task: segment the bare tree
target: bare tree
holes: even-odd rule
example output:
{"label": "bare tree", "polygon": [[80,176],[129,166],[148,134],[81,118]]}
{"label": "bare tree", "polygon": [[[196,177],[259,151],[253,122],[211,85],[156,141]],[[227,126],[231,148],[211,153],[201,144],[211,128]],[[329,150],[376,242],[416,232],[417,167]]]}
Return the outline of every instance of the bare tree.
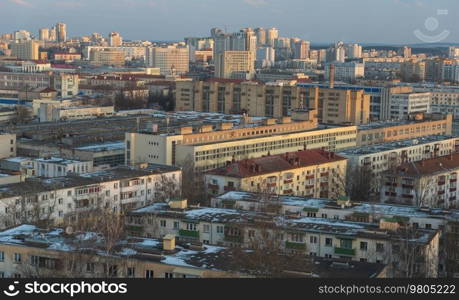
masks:
{"label": "bare tree", "polygon": [[277,278],[289,277],[287,271],[299,271],[303,272],[311,269],[311,259],[305,255],[306,249],[295,251],[286,252],[283,232],[276,226],[270,222],[261,221],[256,223],[247,230],[248,240],[246,248],[238,247],[232,247],[232,262],[233,268],[239,272],[247,273],[256,277]]}
{"label": "bare tree", "polygon": [[17,107],[16,105],[16,116],[14,120],[15,123],[18,124],[25,124],[29,123],[32,119],[33,118],[32,114],[31,109],[27,108],[27,107],[22,105],[18,105]]}
{"label": "bare tree", "polygon": [[203,172],[196,170],[194,162],[191,156],[189,156],[181,163],[182,173],[182,197],[188,199],[189,203],[192,204],[208,205],[209,201],[206,190],[205,181]]}

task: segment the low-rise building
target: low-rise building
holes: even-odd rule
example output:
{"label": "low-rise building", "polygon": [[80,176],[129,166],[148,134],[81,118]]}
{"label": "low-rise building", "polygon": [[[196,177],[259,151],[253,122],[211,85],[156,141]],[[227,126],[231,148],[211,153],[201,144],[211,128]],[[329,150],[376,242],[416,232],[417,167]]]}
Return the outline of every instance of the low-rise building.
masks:
{"label": "low-rise building", "polygon": [[405,121],[374,122],[369,124],[358,126],[357,141],[357,147],[387,142],[410,139],[426,136],[436,135],[451,136],[452,132],[453,120],[452,115],[442,116],[437,115],[425,116],[419,116],[419,120],[414,119]]}
{"label": "low-rise building", "polygon": [[165,181],[169,186],[166,191],[175,192],[179,189],[181,182],[181,170],[177,168],[168,166],[151,165],[143,169],[137,169],[125,167],[121,167],[90,173],[63,177],[47,178],[30,178],[23,183],[4,185],[0,191],[0,216],[1,220],[0,227],[4,228],[26,222],[34,223],[39,221],[46,220],[55,224],[61,224],[66,220],[75,220],[92,210],[99,208],[109,209],[115,212],[121,212],[144,206],[159,199],[170,197],[165,191]]}
{"label": "low-rise building", "polygon": [[323,150],[304,150],[301,151],[257,158],[231,162],[226,166],[205,173],[205,182],[209,195],[221,194],[227,191],[236,190],[259,192],[282,195],[293,195],[310,197],[337,198],[343,195],[345,186],[347,159]]}
{"label": "low-rise building", "polygon": [[[32,225],[24,224],[0,232],[0,254],[2,258],[2,264],[0,271],[1,277],[22,278],[43,277],[54,278],[71,276],[81,278],[142,278],[146,279],[161,278],[208,278],[245,277],[249,276],[232,270],[229,264],[220,258],[229,257],[230,250],[227,248],[207,245],[198,249],[182,244],[175,244],[175,237],[165,237],[161,240],[144,238],[129,237],[124,241],[117,241],[112,250],[106,250],[104,234],[92,232],[83,232],[67,233],[63,228],[42,229]],[[110,251],[110,255],[105,254]],[[83,253],[82,248],[86,249]]]}
{"label": "low-rise building", "polygon": [[264,125],[258,126],[248,123],[235,127],[230,123],[223,123],[217,126],[221,130],[214,130],[211,125],[204,125],[200,127],[198,132],[194,132],[192,127],[181,128],[178,133],[159,133],[155,131],[145,131],[133,133],[126,133],[126,164],[132,164],[144,162],[174,165],[181,165],[187,162],[192,162],[196,171],[205,171],[225,166],[228,161],[259,157],[269,154],[273,155],[307,149],[319,149],[323,148],[328,151],[335,151],[356,146],[356,126],[317,128],[317,120],[310,116],[315,111],[307,111],[298,115],[305,116],[304,121],[293,121],[288,117],[284,117],[280,123],[272,119],[266,120]]}
{"label": "low-rise building", "polygon": [[436,158],[401,164],[396,170],[390,170],[383,174],[383,181],[381,187],[381,201],[388,203],[400,203],[414,205],[422,207],[451,209],[449,208],[459,208],[458,176],[459,174],[459,153],[452,153],[452,154]]}
{"label": "low-rise building", "polygon": [[[296,218],[277,217],[273,222],[273,214],[216,208],[190,208],[172,209],[166,203],[158,203],[132,211],[126,216],[127,231],[140,236],[159,237],[171,234],[177,236],[179,241],[188,242],[200,242],[206,244],[250,248],[252,242],[269,235],[279,243],[281,249],[288,253],[298,253],[307,255],[334,259],[338,258],[354,261],[381,263],[387,264],[389,277],[409,276],[437,277],[438,273],[439,251],[439,231],[431,229],[419,229],[412,231],[405,228],[398,219],[384,219],[378,224],[374,224],[308,217]],[[415,259],[409,258],[404,254],[408,252],[416,251]]]}
{"label": "low-rise building", "polygon": [[70,120],[87,119],[102,117],[106,117],[115,115],[114,106],[74,106],[76,107],[68,106],[63,106],[58,104],[46,103],[40,103],[39,116],[40,122],[50,122]]}
{"label": "low-rise building", "polygon": [[93,172],[93,161],[79,161],[56,157],[50,157],[48,158],[41,158],[33,160],[35,175],[41,177],[62,177],[66,176],[70,174],[82,174],[89,173]]}

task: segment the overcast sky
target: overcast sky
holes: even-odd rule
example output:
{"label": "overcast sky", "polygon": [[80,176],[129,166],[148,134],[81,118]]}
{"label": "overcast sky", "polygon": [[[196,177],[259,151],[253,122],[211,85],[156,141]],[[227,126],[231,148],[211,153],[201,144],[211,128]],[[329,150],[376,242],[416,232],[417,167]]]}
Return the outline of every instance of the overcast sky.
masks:
{"label": "overcast sky", "polygon": [[187,36],[208,36],[211,27],[227,28],[231,32],[243,27],[278,27],[281,36],[299,37],[318,43],[342,40],[346,42],[379,43],[414,43],[421,42],[413,31],[417,30],[428,37],[440,36],[443,42],[459,42],[459,0],[453,0],[0,0],[0,32],[6,33],[21,29],[32,31],[36,36],[39,27],[49,27],[59,21],[67,24],[68,36],[72,37],[96,32],[106,35],[111,31],[118,31],[125,39],[166,40],[181,40]]}

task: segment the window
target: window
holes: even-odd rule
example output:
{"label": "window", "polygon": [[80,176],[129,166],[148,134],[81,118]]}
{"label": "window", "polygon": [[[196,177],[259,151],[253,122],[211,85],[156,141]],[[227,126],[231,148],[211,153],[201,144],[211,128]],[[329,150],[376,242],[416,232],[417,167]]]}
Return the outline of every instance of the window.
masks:
{"label": "window", "polygon": [[21,254],[19,253],[14,253],[14,262],[16,263],[20,263],[21,261]]}
{"label": "window", "polygon": [[181,224],[177,221],[174,221],[174,229],[179,229],[180,225]]}
{"label": "window", "polygon": [[133,267],[128,267],[127,270],[127,277],[135,277],[135,268]]}
{"label": "window", "polygon": [[425,224],[425,228],[428,229],[432,229],[432,225],[430,224]]}
{"label": "window", "polygon": [[210,232],[210,226],[208,224],[204,224],[203,227],[203,232],[206,233]]}
{"label": "window", "polygon": [[3,262],[4,260],[4,252],[2,251],[0,251],[0,262]]}
{"label": "window", "polygon": [[360,242],[360,250],[365,251],[367,251],[368,247],[368,243],[366,242]]}
{"label": "window", "polygon": [[376,251],[379,252],[384,252],[384,244],[380,243],[377,243],[376,246]]}
{"label": "window", "polygon": [[315,236],[310,236],[310,243],[313,244],[317,243],[317,237]]}
{"label": "window", "polygon": [[352,240],[346,239],[341,239],[340,242],[340,247],[343,248],[348,249],[352,249]]}
{"label": "window", "polygon": [[31,265],[36,266],[40,265],[39,264],[39,257],[34,255],[32,255],[31,258]]}
{"label": "window", "polygon": [[86,272],[91,273],[95,272],[94,271],[94,263],[87,263],[86,266]]}
{"label": "window", "polygon": [[190,231],[196,231],[196,224],[194,223],[187,223],[186,225],[186,229]]}
{"label": "window", "polygon": [[168,272],[164,273],[164,278],[174,278],[173,273],[166,273]]}
{"label": "window", "polygon": [[217,233],[223,233],[224,231],[223,227],[224,228],[225,227],[221,226],[217,226]]}
{"label": "window", "polygon": [[162,227],[166,227],[166,220],[160,220],[160,226]]}
{"label": "window", "polygon": [[332,247],[333,242],[332,238],[326,238],[325,241],[325,246],[330,247]]}
{"label": "window", "polygon": [[145,277],[146,279],[150,279],[154,277],[154,271],[152,270],[146,270],[145,273]]}

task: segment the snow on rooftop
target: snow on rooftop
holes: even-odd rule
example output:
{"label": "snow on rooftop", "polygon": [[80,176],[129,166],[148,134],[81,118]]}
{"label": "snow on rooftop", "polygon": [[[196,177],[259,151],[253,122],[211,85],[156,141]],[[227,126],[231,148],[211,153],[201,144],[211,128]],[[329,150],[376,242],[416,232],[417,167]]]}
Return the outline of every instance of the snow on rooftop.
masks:
{"label": "snow on rooftop", "polygon": [[199,208],[201,209],[197,209],[186,211],[185,213],[186,217],[191,219],[205,217],[203,216],[212,217],[216,217],[223,214],[224,215],[241,215],[239,214],[241,213],[236,210],[232,209],[210,208]]}
{"label": "snow on rooftop", "polygon": [[163,210],[167,210],[169,207],[169,205],[165,203],[152,203],[154,204],[141,208],[137,209],[132,212],[137,213],[150,213],[159,211]]}
{"label": "snow on rooftop", "polygon": [[291,221],[294,223],[301,223],[303,224],[308,223],[306,224],[323,225],[337,227],[344,227],[352,229],[363,229],[366,227],[362,224],[357,223],[353,222],[345,222],[338,220],[325,219],[321,218],[315,218],[305,217],[300,219],[294,220]]}

